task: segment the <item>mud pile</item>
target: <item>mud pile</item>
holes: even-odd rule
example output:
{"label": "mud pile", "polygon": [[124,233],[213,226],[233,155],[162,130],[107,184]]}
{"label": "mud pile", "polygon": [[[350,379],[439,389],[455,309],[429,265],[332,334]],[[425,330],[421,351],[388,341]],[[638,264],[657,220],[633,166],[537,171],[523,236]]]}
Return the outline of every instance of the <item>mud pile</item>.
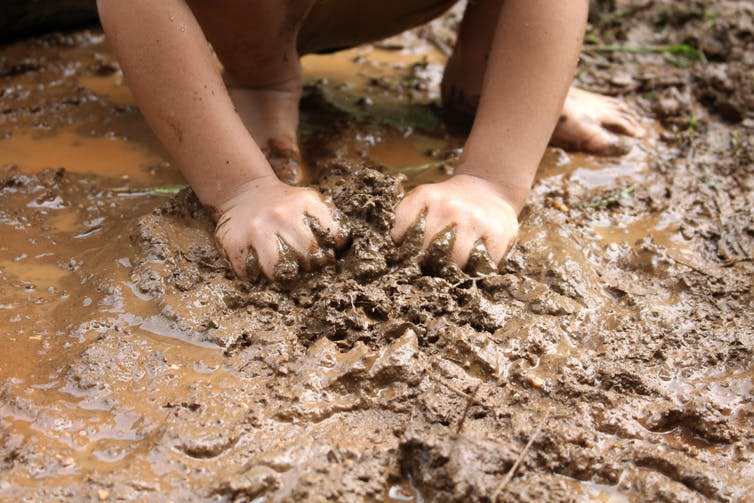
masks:
{"label": "mud pile", "polygon": [[[138,250],[131,278],[182,334],[223,347],[227,365],[239,373],[237,385],[221,390],[198,381],[179,404],[161,404],[170,411],[156,445],[191,467],[193,482],[206,477],[207,493],[246,501],[264,495],[280,498],[381,498],[387,488],[407,478],[429,500],[570,499],[577,492],[570,480],[584,480],[656,500],[689,501],[704,497],[723,500],[742,497],[750,485],[730,467],[748,458],[751,439],[735,418],[743,401],[690,392],[692,369],[746,365],[753,349],[750,328],[715,322],[714,289],[727,289],[728,302],[747,285],[722,277],[715,288],[704,274],[690,274],[649,238],[636,247],[612,247],[608,256],[596,258],[582,243],[587,237],[567,225],[559,211],[531,208],[523,222],[521,243],[502,274],[472,277],[450,267],[428,267],[411,242],[396,249],[387,236],[401,188],[398,180],[373,169],[333,163],[326,168],[321,188],[347,216],[352,229],[352,243],[333,265],[286,285],[250,284],[235,280],[213,241],[213,225],[189,191],[139,220],[132,238]],[[169,385],[169,369],[115,331],[93,344],[68,376],[78,386],[132,378],[147,371],[152,386]],[[126,355],[133,361],[125,375],[112,376],[106,369]],[[674,311],[658,310],[656,302],[670,291],[679,298]],[[722,451],[731,465],[718,463]]]}

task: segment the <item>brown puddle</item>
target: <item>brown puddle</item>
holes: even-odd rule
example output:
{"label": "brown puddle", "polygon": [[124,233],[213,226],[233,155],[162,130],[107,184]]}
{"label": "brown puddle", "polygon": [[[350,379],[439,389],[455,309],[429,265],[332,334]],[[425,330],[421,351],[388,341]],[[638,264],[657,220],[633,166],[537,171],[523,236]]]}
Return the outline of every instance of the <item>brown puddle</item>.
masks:
{"label": "brown puddle", "polygon": [[85,136],[71,130],[41,133],[20,132],[5,140],[0,140],[0,165],[14,164],[26,172],[34,173],[46,168],[64,168],[72,173],[120,178],[141,185],[150,185],[155,178],[147,171],[165,161],[162,154],[141,144],[130,142],[121,138]]}
{"label": "brown puddle", "polygon": [[[441,55],[427,44],[423,54],[363,47],[332,55],[304,57],[304,76],[324,102],[311,110],[302,129],[321,131],[332,107],[342,122],[325,124],[325,148],[311,158],[331,177],[321,183],[355,224],[353,248],[331,269],[283,289],[234,282],[213,244],[211,224],[187,197],[169,198],[119,191],[182,183],[142,121],[100,35],[83,33],[69,45],[45,47],[20,44],[5,49],[2,57],[39,68],[2,78],[29,91],[28,96],[0,95],[5,117],[0,123],[0,334],[0,499],[190,500],[225,501],[344,500],[385,501],[545,500],[646,501],[668,494],[740,502],[754,489],[751,445],[752,401],[750,261],[721,263],[716,250],[747,238],[734,216],[743,211],[723,195],[696,185],[696,170],[682,166],[669,175],[650,167],[656,156],[672,156],[671,150],[638,143],[626,157],[603,159],[548,149],[523,218],[520,240],[502,275],[479,280],[451,270],[424,270],[411,251],[396,255],[384,237],[390,209],[400,189],[390,177],[357,167],[361,162],[408,176],[407,186],[445,178],[463,139],[447,133],[431,107]],[[732,206],[725,218],[694,209]],[[500,486],[518,459],[517,471]],[[726,189],[742,198],[740,186]]]}
{"label": "brown puddle", "polygon": [[79,83],[93,92],[98,96],[114,104],[124,106],[135,105],[135,101],[131,92],[125,84],[121,73],[113,73],[112,75],[106,76],[87,76],[80,79]]}

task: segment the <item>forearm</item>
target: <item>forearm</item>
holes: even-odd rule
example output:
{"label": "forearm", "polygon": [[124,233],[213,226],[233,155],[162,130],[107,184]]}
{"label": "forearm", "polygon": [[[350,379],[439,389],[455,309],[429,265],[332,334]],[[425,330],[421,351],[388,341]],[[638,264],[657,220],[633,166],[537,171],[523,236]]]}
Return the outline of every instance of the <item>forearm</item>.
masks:
{"label": "forearm", "polygon": [[494,183],[509,202],[520,211],[530,190],[537,168],[560,114],[577,62],[587,18],[588,2],[584,0],[561,2],[549,0],[506,0],[501,9],[490,53],[476,117],[456,173],[480,177]]}
{"label": "forearm", "polygon": [[218,206],[233,195],[234,189],[256,178],[274,175],[265,158],[236,113],[207,42],[192,12],[183,0],[163,0],[159,2],[148,0],[98,0],[101,20],[109,41],[118,58],[128,83],[144,116],[199,197],[204,204]]}

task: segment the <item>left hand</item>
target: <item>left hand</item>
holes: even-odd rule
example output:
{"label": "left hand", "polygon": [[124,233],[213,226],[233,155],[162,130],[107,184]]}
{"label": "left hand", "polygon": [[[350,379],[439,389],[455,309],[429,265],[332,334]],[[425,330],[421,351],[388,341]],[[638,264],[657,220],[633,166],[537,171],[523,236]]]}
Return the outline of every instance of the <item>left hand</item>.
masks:
{"label": "left hand", "polygon": [[462,269],[466,267],[475,244],[479,241],[483,242],[489,256],[495,264],[499,264],[515,242],[518,232],[517,212],[493,183],[473,175],[458,175],[439,183],[421,185],[410,192],[396,207],[396,220],[390,235],[396,243],[401,243],[410,229],[425,212],[424,234],[422,250],[426,250],[435,238],[451,227],[455,227],[455,238],[449,258]]}

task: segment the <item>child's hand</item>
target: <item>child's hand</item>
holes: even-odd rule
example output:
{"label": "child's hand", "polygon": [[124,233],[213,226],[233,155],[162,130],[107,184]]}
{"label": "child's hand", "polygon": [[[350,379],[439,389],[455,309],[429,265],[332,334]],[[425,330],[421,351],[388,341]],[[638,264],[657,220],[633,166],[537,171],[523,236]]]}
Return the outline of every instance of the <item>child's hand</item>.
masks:
{"label": "child's hand", "polygon": [[[345,232],[336,220],[336,210],[324,202],[319,193],[312,189],[288,186],[272,175],[254,180],[245,184],[225,203],[218,210],[216,236],[227,255],[234,271],[238,277],[247,279],[247,254],[253,253],[262,272],[271,280],[275,279],[276,267],[281,259],[281,240],[297,257],[304,270],[311,270],[327,253],[321,247],[330,245],[340,249],[346,242]],[[310,224],[311,219],[317,221],[316,237]]]}
{"label": "child's hand", "polygon": [[492,183],[478,177],[469,175],[457,175],[441,183],[421,185],[409,193],[396,207],[396,220],[391,234],[395,242],[401,243],[409,230],[425,212],[424,236],[422,249],[426,249],[437,235],[454,225],[455,237],[450,259],[462,269],[466,266],[473,248],[479,240],[483,242],[490,257],[495,264],[499,264],[513,245],[518,233],[517,213]]}

